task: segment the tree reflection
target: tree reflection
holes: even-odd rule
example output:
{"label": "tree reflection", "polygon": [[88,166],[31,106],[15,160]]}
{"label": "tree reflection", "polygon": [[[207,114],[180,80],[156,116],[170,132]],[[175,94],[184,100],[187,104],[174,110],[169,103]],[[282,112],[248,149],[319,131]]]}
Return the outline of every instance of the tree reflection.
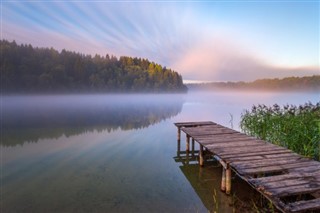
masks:
{"label": "tree reflection", "polygon": [[106,131],[110,132],[118,129],[127,130],[145,128],[150,125],[158,123],[164,120],[175,116],[181,112],[184,98],[180,95],[88,95],[86,96],[36,96],[4,97],[2,104],[2,133],[1,144],[5,146],[13,146],[27,142],[36,142],[40,139],[49,138],[57,138],[63,135],[70,136],[92,131]]}

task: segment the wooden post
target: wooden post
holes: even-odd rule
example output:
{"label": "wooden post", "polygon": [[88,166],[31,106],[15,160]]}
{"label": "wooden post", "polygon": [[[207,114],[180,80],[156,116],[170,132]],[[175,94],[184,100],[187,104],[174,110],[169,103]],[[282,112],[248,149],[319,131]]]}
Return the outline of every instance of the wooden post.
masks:
{"label": "wooden post", "polygon": [[200,166],[203,166],[204,162],[203,153],[203,145],[200,144],[199,157],[199,162]]}
{"label": "wooden post", "polygon": [[192,149],[191,147],[192,151],[192,156],[194,156],[195,142],[194,138],[192,138]]}
{"label": "wooden post", "polygon": [[180,146],[181,148],[180,141],[177,141],[177,156],[180,157],[180,153],[181,149]]}
{"label": "wooden post", "polygon": [[226,190],[226,170],[223,166],[222,168],[222,172],[221,187],[221,191],[225,192]]}
{"label": "wooden post", "polygon": [[180,143],[181,135],[181,131],[180,127],[176,128],[178,129],[177,134],[177,139]]}
{"label": "wooden post", "polygon": [[188,135],[186,135],[186,152],[189,152],[190,148],[190,136]]}
{"label": "wooden post", "polygon": [[189,165],[189,152],[187,150],[186,154],[186,158],[185,163],[187,165]]}
{"label": "wooden post", "polygon": [[230,195],[231,191],[231,169],[229,165],[227,165],[226,174],[226,194],[229,195]]}
{"label": "wooden post", "polygon": [[177,156],[180,157],[180,153],[181,141],[181,131],[180,127],[176,128],[178,129],[177,134]]}

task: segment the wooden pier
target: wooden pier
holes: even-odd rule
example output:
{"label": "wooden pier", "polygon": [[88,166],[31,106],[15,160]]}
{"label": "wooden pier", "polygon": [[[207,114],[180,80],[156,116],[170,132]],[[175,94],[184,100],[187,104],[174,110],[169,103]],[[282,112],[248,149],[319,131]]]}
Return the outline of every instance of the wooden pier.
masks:
{"label": "wooden pier", "polygon": [[[210,152],[214,158],[220,162],[222,166],[222,171],[221,190],[229,194],[231,193],[231,175],[232,171],[241,178],[253,187],[274,204],[276,208],[283,212],[320,212],[320,162],[309,159],[295,153],[290,150],[250,136],[220,125],[210,121],[202,122],[189,122],[175,123],[178,129],[178,143],[177,147],[179,153],[181,146],[181,131],[186,134],[186,152],[190,152],[195,155],[194,146],[195,142],[199,143],[200,149],[196,152],[200,166],[204,166],[204,152]],[[191,152],[190,150],[190,139],[192,143]]]}

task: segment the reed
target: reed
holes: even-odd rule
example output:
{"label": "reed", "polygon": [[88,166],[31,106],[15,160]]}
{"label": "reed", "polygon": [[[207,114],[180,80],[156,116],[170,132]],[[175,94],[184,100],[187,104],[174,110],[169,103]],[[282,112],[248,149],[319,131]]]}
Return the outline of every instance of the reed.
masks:
{"label": "reed", "polygon": [[290,149],[304,156],[312,158],[319,161],[320,159],[320,102],[313,104],[310,102],[298,106],[290,105],[285,105],[281,107],[275,103],[273,106],[259,105],[254,105],[251,110],[245,110],[241,115],[240,127],[245,133],[270,142]]}

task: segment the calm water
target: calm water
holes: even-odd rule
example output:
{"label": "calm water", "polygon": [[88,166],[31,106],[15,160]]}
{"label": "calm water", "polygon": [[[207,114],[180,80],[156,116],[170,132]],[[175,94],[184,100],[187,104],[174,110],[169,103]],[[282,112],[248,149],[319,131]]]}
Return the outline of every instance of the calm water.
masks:
{"label": "calm water", "polygon": [[319,94],[295,93],[192,93],[185,95],[98,95],[32,96],[22,96],[2,97],[1,171],[1,212],[209,212],[239,212],[241,208],[236,203],[246,202],[254,195],[246,185],[235,178],[233,188],[240,200],[235,203],[234,198],[226,196],[219,191],[221,169],[214,161],[201,169],[195,162],[176,162],[174,158],[177,154],[176,131],[173,122],[210,120],[238,130],[241,112],[245,109],[250,109],[253,104],[300,104],[310,101],[314,103],[320,100]]}

